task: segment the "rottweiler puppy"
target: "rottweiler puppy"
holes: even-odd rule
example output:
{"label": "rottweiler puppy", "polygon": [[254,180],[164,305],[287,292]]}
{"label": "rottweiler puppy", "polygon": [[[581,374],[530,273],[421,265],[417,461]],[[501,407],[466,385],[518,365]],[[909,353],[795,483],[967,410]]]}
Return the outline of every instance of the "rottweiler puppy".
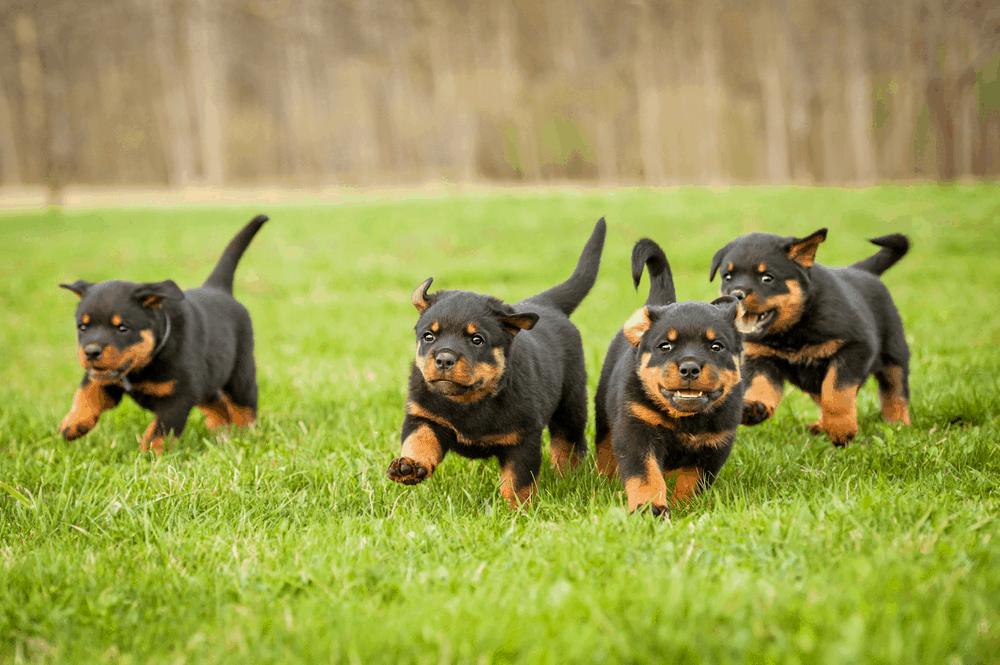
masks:
{"label": "rottweiler puppy", "polygon": [[162,453],[165,437],[182,435],[190,410],[197,405],[205,414],[207,427],[252,425],[256,419],[258,402],[252,325],[249,313],[233,296],[233,277],[239,259],[268,217],[260,214],[242,229],[229,244],[215,268],[202,287],[183,291],[172,280],[150,283],[115,281],[90,283],[83,280],[61,285],[81,298],[76,313],[78,359],[86,371],[69,411],[58,428],[68,442],[83,436],[96,426],[101,413],[117,406],[125,394],[156,416],[141,440],[140,449]]}
{"label": "rottweiler puppy", "polygon": [[[688,500],[697,491],[711,486],[729,455],[742,414],[743,392],[740,363],[744,338],[739,300],[726,296],[711,302],[677,302],[669,264],[661,248],[652,240],[642,239],[633,247],[631,272],[637,289],[645,266],[650,274],[650,291],[645,306],[634,313],[612,340],[604,363],[595,400],[598,471],[610,478],[617,473],[625,485],[630,513],[647,504],[654,516],[670,517],[669,505]],[[665,476],[677,479],[669,500]]]}
{"label": "rottweiler puppy", "polygon": [[426,279],[411,295],[418,313],[415,357],[411,370],[402,431],[400,456],[391,462],[386,473],[391,480],[410,486],[428,480],[449,450],[471,459],[497,457],[501,470],[501,494],[514,509],[530,501],[540,469],[542,431],[549,427],[551,463],[559,474],[577,465],[587,452],[585,429],[587,418],[586,371],[580,334],[568,318],[592,288],[598,272],[607,227],[603,218],[598,221],[571,277],[560,285],[511,306],[492,296],[449,290],[427,293],[433,278]]}
{"label": "rottweiler puppy", "polygon": [[909,424],[909,351],[901,318],[888,290],[878,277],[907,253],[910,244],[905,236],[896,233],[869,241],[881,248],[873,255],[849,267],[828,268],[814,262],[817,249],[828,233],[825,228],[801,239],[754,232],[736,239],[718,251],[712,260],[710,282],[721,269],[721,294],[737,296],[743,303],[745,321],[760,328],[747,339],[744,371],[747,383],[742,423],[753,426],[771,417],[778,406],[786,380],[808,393],[820,408],[820,419],[809,426],[814,435],[825,431],[835,446],[845,446],[858,432],[856,398],[858,389],[872,373],[878,382],[881,410],[887,421]]}

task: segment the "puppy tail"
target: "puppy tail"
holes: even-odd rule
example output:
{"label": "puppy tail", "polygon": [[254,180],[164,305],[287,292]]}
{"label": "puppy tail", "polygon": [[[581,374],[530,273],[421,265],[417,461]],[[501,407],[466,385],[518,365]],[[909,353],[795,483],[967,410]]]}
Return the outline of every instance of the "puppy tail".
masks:
{"label": "puppy tail", "polygon": [[649,238],[643,238],[637,242],[632,251],[632,275],[635,288],[638,289],[644,267],[648,270],[650,277],[650,289],[646,305],[664,306],[676,302],[676,296],[670,266],[665,254],[658,244]]}
{"label": "puppy tail", "polygon": [[606,224],[603,216],[597,223],[592,233],[584,248],[574,272],[568,280],[529,299],[556,307],[569,316],[582,301],[589,292],[596,280],[600,264],[606,233]]}
{"label": "puppy tail", "polygon": [[203,285],[205,287],[218,289],[232,295],[234,275],[237,265],[245,251],[260,228],[269,218],[263,214],[257,216],[240,231],[227,246],[215,268]]}
{"label": "puppy tail", "polygon": [[850,266],[876,275],[881,275],[898,261],[907,253],[910,246],[907,237],[901,234],[891,234],[869,240],[881,248],[877,253]]}

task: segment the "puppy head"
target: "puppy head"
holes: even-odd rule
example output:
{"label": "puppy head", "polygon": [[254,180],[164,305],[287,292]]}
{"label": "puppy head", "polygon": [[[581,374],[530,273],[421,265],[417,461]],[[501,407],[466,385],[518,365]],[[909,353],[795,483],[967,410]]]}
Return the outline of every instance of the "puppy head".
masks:
{"label": "puppy head", "polygon": [[827,231],[825,227],[804,238],[782,237],[770,234],[756,233],[738,238],[718,251],[712,261],[710,281],[714,279],[717,272],[721,272],[720,295],[733,295],[741,300],[744,313],[743,324],[759,329],[749,335],[751,339],[760,339],[770,334],[787,331],[801,319],[810,291],[810,270],[814,264],[818,245],[825,240]]}
{"label": "puppy head", "polygon": [[184,294],[171,279],[163,282],[142,284],[120,281],[108,281],[95,284],[80,280],[72,284],[59,284],[81,297],[76,312],[76,319],[79,363],[93,376],[115,378],[148,365],[152,358],[152,354],[165,332],[165,317],[158,310],[184,298]]}
{"label": "puppy head", "polygon": [[504,376],[513,340],[520,331],[531,329],[539,318],[537,314],[520,312],[492,297],[463,291],[439,291],[433,294],[426,293],[432,280],[428,279],[414,291],[412,300],[421,315],[415,328],[416,336],[415,364],[429,390],[454,402],[471,404],[497,392]]}
{"label": "puppy head", "polygon": [[623,331],[627,340],[638,349],[638,365],[636,371],[645,391],[659,407],[674,417],[688,416],[711,411],[724,402],[730,393],[741,381],[740,362],[744,338],[739,328],[743,313],[736,298],[724,297],[711,303],[693,302],[676,303],[663,307],[644,307],[635,312],[626,324]]}

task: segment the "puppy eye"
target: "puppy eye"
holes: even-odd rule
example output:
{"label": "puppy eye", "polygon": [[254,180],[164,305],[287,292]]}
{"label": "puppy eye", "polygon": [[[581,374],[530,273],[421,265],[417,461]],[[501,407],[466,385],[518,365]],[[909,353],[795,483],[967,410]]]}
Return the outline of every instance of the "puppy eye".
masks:
{"label": "puppy eye", "polygon": [[716,342],[711,345],[711,350],[716,352],[721,351],[722,351],[724,347],[721,343],[717,342]]}
{"label": "puppy eye", "polygon": [[732,277],[731,273],[727,272],[723,275],[723,279],[727,281],[729,281],[733,278]]}
{"label": "puppy eye", "polygon": [[673,348],[672,344],[669,342],[662,342],[662,343],[658,345],[658,347],[661,351],[668,352],[672,350]]}
{"label": "puppy eye", "polygon": [[430,343],[436,340],[435,335],[430,332],[425,332],[422,336],[422,340],[425,342]]}
{"label": "puppy eye", "polygon": [[476,346],[482,346],[485,342],[484,338],[480,335],[476,334],[471,339],[471,343]]}
{"label": "puppy eye", "polygon": [[761,276],[761,281],[765,283],[768,283],[773,281],[773,277],[770,273],[766,273]]}
{"label": "puppy eye", "polygon": [[85,324],[80,324],[79,323],[78,328],[81,332],[86,330],[87,329],[87,325]]}
{"label": "puppy eye", "polygon": [[129,331],[128,327],[124,325],[119,325],[118,327],[118,331],[122,333],[125,333]]}

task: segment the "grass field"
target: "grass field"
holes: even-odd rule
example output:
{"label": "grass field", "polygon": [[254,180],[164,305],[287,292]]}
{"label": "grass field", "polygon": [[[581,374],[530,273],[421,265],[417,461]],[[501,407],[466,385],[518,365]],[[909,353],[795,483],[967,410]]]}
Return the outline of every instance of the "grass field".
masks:
{"label": "grass field", "polygon": [[[623,190],[355,202],[331,207],[276,207],[238,269],[236,293],[254,315],[261,394],[260,425],[218,439],[194,411],[185,434],[161,458],[138,452],[137,440],[152,418],[127,399],[83,439],[67,444],[55,431],[82,373],[75,361],[74,296],[56,285],[78,279],[176,280],[184,289],[202,283],[227,242],[257,208],[0,213],[0,662],[384,662],[947,663],[1000,663],[1000,262],[1000,190],[993,186],[868,188]],[[849,264],[875,251],[864,239],[894,231],[910,235],[914,249],[884,277],[902,312],[912,351],[912,428],[890,427],[880,418],[874,381],[859,396],[860,437],[844,450],[805,432],[817,409],[806,396],[789,388],[774,420],[741,432],[714,489],[664,523],[626,514],[621,483],[599,480],[592,461],[563,480],[543,468],[534,505],[514,515],[499,497],[497,464],[449,456],[427,484],[403,488],[383,475],[397,449],[416,315],[408,294],[429,275],[437,288],[469,288],[515,302],[567,278],[598,216],[610,223],[602,269],[592,293],[573,316],[585,344],[592,395],[608,341],[646,295],[632,290],[627,259],[634,241],[647,234],[662,244],[672,262],[681,299],[712,299],[719,285],[707,282],[710,256],[731,237],[754,230],[803,235],[825,225],[831,230],[817,257],[825,265]]]}

